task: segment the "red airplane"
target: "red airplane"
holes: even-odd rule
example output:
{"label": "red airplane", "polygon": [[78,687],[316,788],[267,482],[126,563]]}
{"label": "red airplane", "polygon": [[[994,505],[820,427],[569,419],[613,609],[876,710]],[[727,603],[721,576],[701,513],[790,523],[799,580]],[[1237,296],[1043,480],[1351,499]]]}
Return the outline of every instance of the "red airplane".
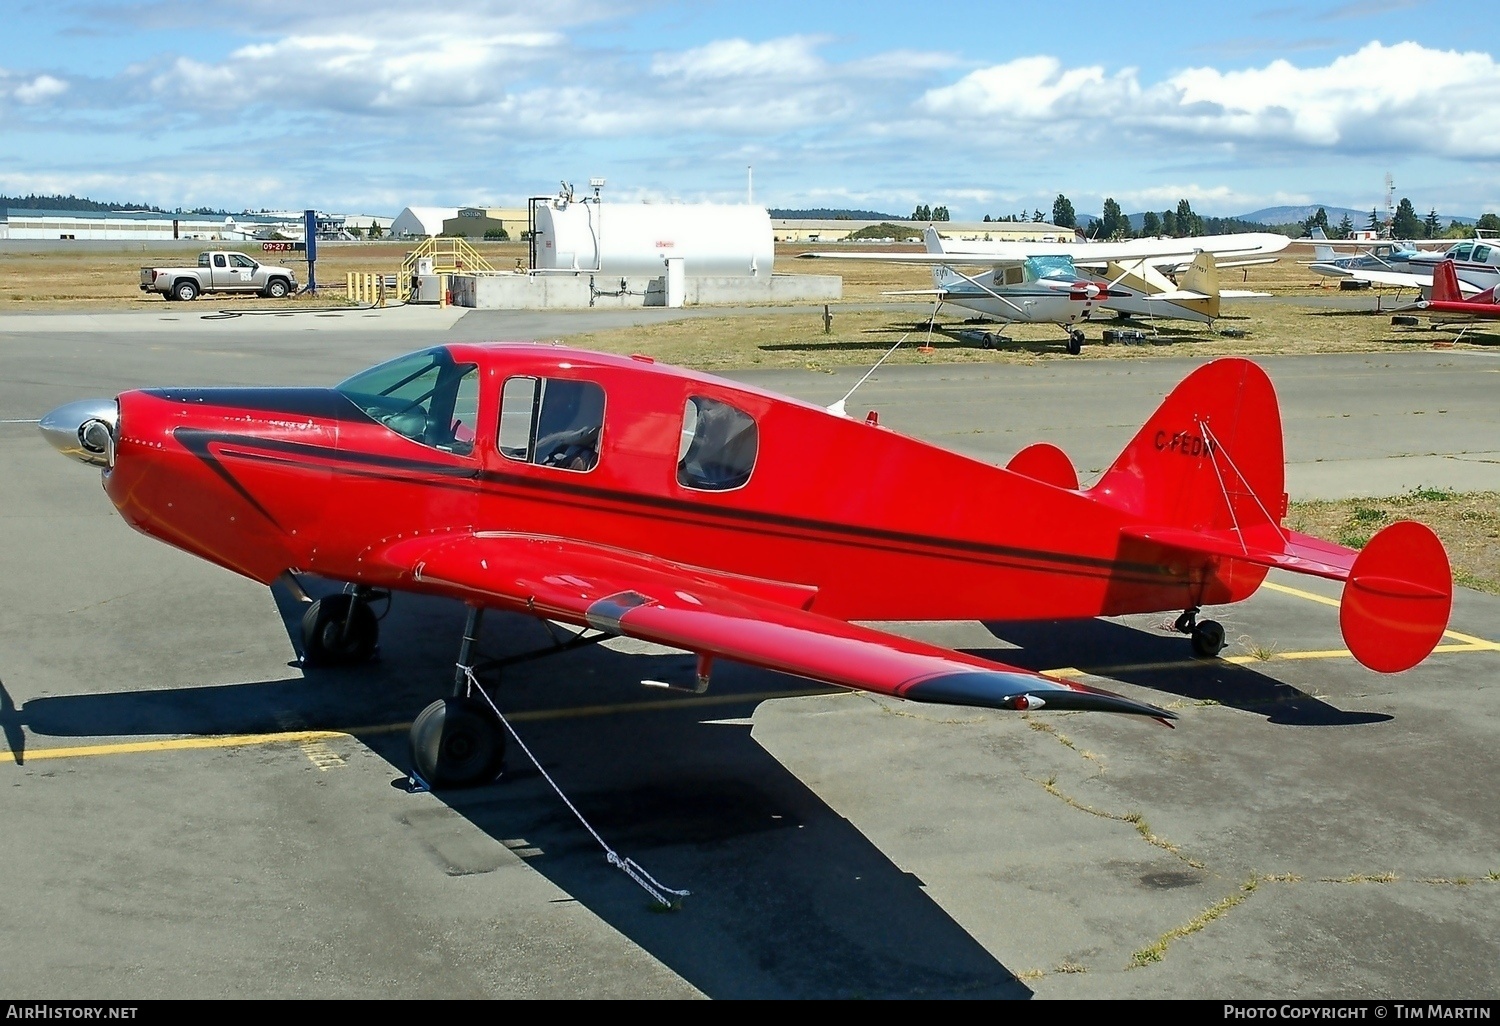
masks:
{"label": "red airplane", "polygon": [[1433,319],[1446,321],[1480,319],[1500,319],[1500,285],[1466,298],[1462,293],[1454,261],[1446,259],[1435,268],[1430,298],[1416,303],[1416,308],[1438,316]]}
{"label": "red airplane", "polygon": [[358,662],[375,652],[378,626],[370,602],[396,590],[455,597],[469,606],[454,696],[429,705],[411,727],[413,763],[424,780],[449,787],[487,783],[500,772],[505,737],[470,667],[483,609],[504,609],[577,626],[571,646],[621,634],[697,653],[700,691],[716,657],[915,701],[1007,709],[1100,710],[1172,719],[1173,713],[1119,695],[886,633],[849,621],[1072,618],[1174,610],[1197,655],[1214,658],[1225,644],[1221,625],[1196,618],[1201,607],[1249,598],[1273,566],[1345,582],[1340,623],[1352,655],[1376,671],[1403,671],[1429,655],[1447,625],[1453,591],[1445,549],[1428,528],[1409,521],[1387,526],[1360,553],[1287,530],[1280,409],[1268,376],[1243,358],[1211,361],[1181,382],[1094,486],[1082,491],[1068,457],[1047,442],[1026,447],[1002,469],[863,422],[791,398],[653,362],[536,343],[452,344],[396,358],[329,388],[155,388],[65,405],[43,417],[41,431],[64,454],[103,468],[104,490],[134,528],[264,584],[306,573],[348,583],[345,591],[311,603],[301,623],[305,659],[325,664]]}

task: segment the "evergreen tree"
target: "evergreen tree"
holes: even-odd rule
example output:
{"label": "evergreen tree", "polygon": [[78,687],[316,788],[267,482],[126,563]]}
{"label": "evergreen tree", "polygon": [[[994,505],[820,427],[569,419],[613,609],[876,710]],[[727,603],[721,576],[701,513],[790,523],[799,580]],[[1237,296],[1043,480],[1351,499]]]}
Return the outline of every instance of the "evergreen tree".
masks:
{"label": "evergreen tree", "polygon": [[1129,233],[1129,222],[1123,213],[1118,203],[1112,198],[1106,198],[1104,202],[1098,232],[1100,238],[1108,239]]}
{"label": "evergreen tree", "polygon": [[1315,213],[1304,220],[1302,226],[1307,235],[1311,235],[1314,228],[1322,228],[1326,235],[1329,231],[1330,226],[1326,209],[1320,206]]}
{"label": "evergreen tree", "polygon": [[1474,227],[1477,230],[1489,232],[1500,232],[1500,216],[1493,213],[1485,213],[1479,218]]}
{"label": "evergreen tree", "polygon": [[983,218],[983,222],[988,223],[992,221],[990,214],[985,214]]}
{"label": "evergreen tree", "polygon": [[1379,218],[1378,213],[1376,208],[1372,207],[1367,228],[1371,231],[1378,231],[1382,228],[1382,223]]}
{"label": "evergreen tree", "polygon": [[372,222],[368,231],[368,239],[376,239],[382,237],[383,232],[379,224],[372,221]]}
{"label": "evergreen tree", "polygon": [[1350,216],[1346,213],[1342,218],[1333,237],[1341,239],[1348,239],[1352,236],[1354,229]]}
{"label": "evergreen tree", "polygon": [[1421,236],[1422,226],[1416,215],[1412,204],[1408,198],[1403,197],[1398,204],[1392,224],[1392,234],[1394,238],[1405,239],[1413,239]]}
{"label": "evergreen tree", "polygon": [[1162,234],[1162,227],[1160,218],[1154,211],[1148,211],[1143,214],[1142,235],[1148,237],[1154,237]]}
{"label": "evergreen tree", "polygon": [[1439,236],[1442,230],[1440,219],[1436,212],[1435,208],[1432,208],[1423,222],[1423,238],[1434,238]]}
{"label": "evergreen tree", "polygon": [[1033,214],[1030,219],[1034,223],[1043,223],[1045,216],[1040,209],[1035,209]]}
{"label": "evergreen tree", "polygon": [[1183,199],[1178,202],[1176,213],[1176,237],[1182,237],[1201,234],[1201,218],[1193,212],[1188,200]]}
{"label": "evergreen tree", "polygon": [[1072,228],[1076,226],[1076,213],[1072,204],[1064,194],[1059,193],[1054,201],[1052,209],[1052,223],[1060,227]]}
{"label": "evergreen tree", "polygon": [[948,209],[945,205],[936,207],[931,214],[934,221],[940,221],[945,222],[949,220],[949,214]]}
{"label": "evergreen tree", "polygon": [[1176,214],[1170,210],[1162,212],[1161,219],[1161,224],[1162,234],[1171,237],[1175,237],[1179,235],[1178,231]]}

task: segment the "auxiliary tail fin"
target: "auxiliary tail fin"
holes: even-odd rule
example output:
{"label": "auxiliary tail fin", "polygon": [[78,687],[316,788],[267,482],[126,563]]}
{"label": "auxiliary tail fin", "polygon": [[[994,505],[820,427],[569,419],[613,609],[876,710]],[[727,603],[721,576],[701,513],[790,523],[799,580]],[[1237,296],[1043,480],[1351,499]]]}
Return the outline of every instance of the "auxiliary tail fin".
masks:
{"label": "auxiliary tail fin", "polygon": [[1434,302],[1463,302],[1464,298],[1458,281],[1454,261],[1450,259],[1440,262],[1434,272],[1430,299]]}
{"label": "auxiliary tail fin", "polygon": [[1263,370],[1249,360],[1226,357],[1200,367],[1178,384],[1090,492],[1095,498],[1140,517],[1152,524],[1199,531],[1273,529],[1285,513],[1284,458],[1279,406],[1273,386]]}

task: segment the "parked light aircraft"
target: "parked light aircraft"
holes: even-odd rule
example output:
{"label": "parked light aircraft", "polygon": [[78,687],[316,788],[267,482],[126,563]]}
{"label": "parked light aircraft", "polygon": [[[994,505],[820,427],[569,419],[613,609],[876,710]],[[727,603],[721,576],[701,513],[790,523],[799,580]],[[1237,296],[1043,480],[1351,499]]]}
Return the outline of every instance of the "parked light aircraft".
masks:
{"label": "parked light aircraft", "polygon": [[[894,296],[930,296],[1008,322],[1058,323],[1068,334],[1068,352],[1078,353],[1084,336],[1075,325],[1103,308],[1123,314],[1209,322],[1219,316],[1221,298],[1244,298],[1265,293],[1219,290],[1217,269],[1273,262],[1290,239],[1274,232],[1181,239],[1141,239],[1110,243],[945,242],[931,226],[924,233],[925,253],[805,253],[802,257],[919,264],[933,267],[934,289],[888,292]],[[1051,279],[1053,300],[1049,303],[1036,295],[1043,280]],[[1064,303],[1059,296],[1065,291],[1074,302]],[[1180,284],[1167,275],[1185,275]]]}
{"label": "parked light aircraft", "polygon": [[1493,286],[1483,292],[1467,296],[1462,293],[1454,260],[1445,260],[1435,269],[1430,297],[1415,303],[1416,309],[1426,311],[1435,322],[1456,322],[1480,320],[1500,320],[1500,286]]}
{"label": "parked light aircraft", "polygon": [[1269,377],[1247,359],[1218,359],[1195,370],[1171,392],[1096,485],[1082,490],[1069,458],[1047,442],[1025,447],[1003,469],[801,401],[652,361],[532,343],[451,344],[397,358],[327,388],[148,388],[58,407],[40,421],[41,434],[65,455],[101,469],[105,492],[133,528],[264,584],[312,573],[349,587],[309,605],[301,621],[305,658],[320,663],[360,662],[375,653],[379,626],[370,602],[397,590],[457,598],[470,608],[453,696],[430,704],[411,726],[412,765],[435,786],[484,785],[499,773],[505,745],[496,699],[472,669],[484,609],[499,609],[577,626],[564,649],[619,635],[698,653],[697,690],[708,688],[714,659],[725,659],[908,700],[1008,710],[1095,710],[1170,720],[1172,713],[1135,699],[887,633],[853,621],[1058,619],[1169,610],[1202,658],[1221,652],[1225,630],[1198,610],[1251,597],[1272,567],[1344,581],[1339,624],[1352,655],[1376,671],[1402,671],[1428,656],[1447,625],[1453,592],[1447,557],[1435,534],[1413,521],[1387,526],[1359,552],[1288,530],[1280,411]]}
{"label": "parked light aircraft", "polygon": [[[1320,272],[1369,282],[1375,285],[1420,289],[1425,293],[1433,287],[1433,272],[1444,260],[1453,262],[1459,287],[1463,294],[1472,295],[1500,285],[1500,241],[1492,238],[1479,238],[1459,241],[1442,250],[1417,251],[1404,250],[1400,259],[1391,259],[1389,268],[1370,266],[1356,266],[1342,267],[1321,262],[1312,266]],[[1351,245],[1357,247],[1370,245],[1366,243],[1323,242],[1330,249]]]}
{"label": "parked light aircraft", "polygon": [[[1410,261],[1423,251],[1411,242],[1385,239],[1340,240],[1336,243],[1328,239],[1322,227],[1313,227],[1309,237],[1315,241],[1314,260],[1309,263],[1310,269],[1326,277],[1350,277],[1355,270],[1372,270],[1401,273],[1414,273]],[[1351,250],[1345,255],[1340,255],[1339,249]]]}

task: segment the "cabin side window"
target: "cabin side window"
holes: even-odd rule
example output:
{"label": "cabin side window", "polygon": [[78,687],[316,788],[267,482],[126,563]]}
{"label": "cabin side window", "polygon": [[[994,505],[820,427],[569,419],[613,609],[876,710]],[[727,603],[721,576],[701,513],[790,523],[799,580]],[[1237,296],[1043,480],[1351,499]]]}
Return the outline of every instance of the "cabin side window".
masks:
{"label": "cabin side window", "polygon": [[598,463],[605,402],[604,390],[595,382],[524,376],[507,379],[502,394],[498,446],[503,456],[512,460],[580,472],[591,471]]}
{"label": "cabin side window", "polygon": [[754,468],[758,451],[758,430],[755,421],[746,413],[728,404],[707,397],[692,396],[685,403],[678,457],[677,478],[679,485],[697,490],[720,491],[736,489],[746,484]]}
{"label": "cabin side window", "polygon": [[456,364],[445,348],[402,357],[362,372],[336,386],[370,418],[412,441],[461,456],[472,453],[479,406],[479,376],[477,364]]}
{"label": "cabin side window", "polygon": [[1489,263],[1491,255],[1491,247],[1480,245],[1476,245],[1473,251],[1472,261],[1480,263]]}

